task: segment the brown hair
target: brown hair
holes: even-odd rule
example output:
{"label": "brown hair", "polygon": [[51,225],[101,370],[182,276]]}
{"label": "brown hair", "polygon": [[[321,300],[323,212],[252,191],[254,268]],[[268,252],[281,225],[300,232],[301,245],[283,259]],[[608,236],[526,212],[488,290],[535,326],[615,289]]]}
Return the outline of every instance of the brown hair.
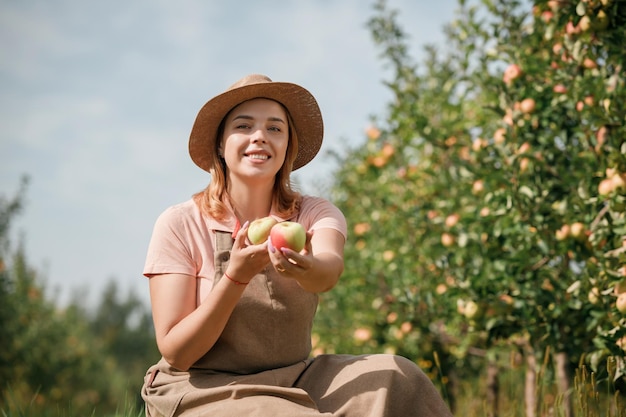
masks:
{"label": "brown hair", "polygon": [[[227,177],[226,173],[227,169],[224,159],[218,153],[219,148],[224,131],[224,124],[230,111],[222,120],[218,128],[215,146],[209,156],[211,164],[210,173],[212,179],[205,189],[193,195],[193,199],[199,207],[202,213],[218,220],[223,220],[227,215],[228,210],[225,202],[228,197]],[[272,203],[276,210],[278,215],[285,218],[290,218],[299,210],[301,195],[292,188],[290,176],[294,162],[298,154],[298,139],[291,116],[285,107],[280,103],[287,115],[289,131],[289,140],[283,165],[276,175],[273,190]]]}

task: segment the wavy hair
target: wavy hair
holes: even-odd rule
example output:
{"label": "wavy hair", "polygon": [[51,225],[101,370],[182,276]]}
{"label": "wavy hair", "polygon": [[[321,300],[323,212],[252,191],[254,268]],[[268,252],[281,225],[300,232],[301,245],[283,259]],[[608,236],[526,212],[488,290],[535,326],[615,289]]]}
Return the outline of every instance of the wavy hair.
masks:
{"label": "wavy hair", "polygon": [[[193,195],[194,200],[200,209],[202,213],[218,220],[224,220],[228,213],[226,202],[228,198],[228,181],[226,164],[223,158],[218,155],[219,148],[224,131],[224,125],[229,113],[222,120],[218,129],[214,149],[210,156],[211,168],[209,172],[211,176],[211,180],[205,189]],[[292,188],[290,176],[294,162],[298,154],[298,140],[293,121],[289,112],[280,102],[288,117],[289,139],[284,163],[276,175],[273,190],[272,203],[276,210],[278,215],[288,219],[298,212],[302,198],[301,194]]]}

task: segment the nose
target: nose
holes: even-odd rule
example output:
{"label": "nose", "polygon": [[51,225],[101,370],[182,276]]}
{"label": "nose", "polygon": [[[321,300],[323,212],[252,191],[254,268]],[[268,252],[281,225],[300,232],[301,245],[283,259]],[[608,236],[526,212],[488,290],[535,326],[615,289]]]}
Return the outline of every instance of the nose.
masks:
{"label": "nose", "polygon": [[266,137],[264,129],[259,128],[259,129],[254,130],[254,131],[251,135],[250,139],[252,143],[260,143],[258,142],[265,143],[266,141]]}

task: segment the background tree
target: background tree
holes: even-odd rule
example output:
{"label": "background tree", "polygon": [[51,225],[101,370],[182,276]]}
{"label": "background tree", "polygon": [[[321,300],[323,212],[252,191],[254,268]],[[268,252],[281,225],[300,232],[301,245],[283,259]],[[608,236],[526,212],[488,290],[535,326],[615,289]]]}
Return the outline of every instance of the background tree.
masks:
{"label": "background tree", "polygon": [[142,404],[139,392],[146,368],[158,358],[150,314],[133,293],[121,302],[115,285],[111,284],[95,312],[76,301],[61,309],[48,297],[42,277],[30,266],[22,246],[13,247],[9,233],[12,222],[22,209],[26,183],[25,181],[16,196],[10,199],[0,197],[0,339],[4,342],[0,353],[0,411],[2,415],[52,415],[52,411],[67,410],[72,415],[111,415],[122,407],[141,410]]}

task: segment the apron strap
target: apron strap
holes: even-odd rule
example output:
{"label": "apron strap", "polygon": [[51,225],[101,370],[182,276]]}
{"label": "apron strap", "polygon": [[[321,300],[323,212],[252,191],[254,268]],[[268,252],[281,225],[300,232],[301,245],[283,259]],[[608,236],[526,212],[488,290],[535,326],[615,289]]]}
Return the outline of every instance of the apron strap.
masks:
{"label": "apron strap", "polygon": [[220,280],[227,269],[234,240],[230,232],[216,231],[216,244],[214,254],[214,263],[215,273],[213,287]]}

